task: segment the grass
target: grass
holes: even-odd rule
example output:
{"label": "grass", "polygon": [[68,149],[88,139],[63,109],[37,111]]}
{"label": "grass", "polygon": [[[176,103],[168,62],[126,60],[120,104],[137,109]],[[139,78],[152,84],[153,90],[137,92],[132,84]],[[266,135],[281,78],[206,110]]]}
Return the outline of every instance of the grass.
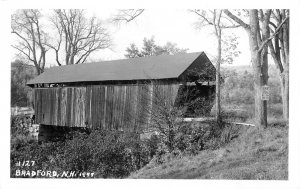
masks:
{"label": "grass", "polygon": [[[237,122],[254,123],[253,118],[254,120],[254,104],[236,104],[232,103],[234,104],[222,104],[222,115],[225,120],[235,121]],[[278,124],[282,125],[286,124],[282,121],[282,104],[278,103],[279,104],[268,104],[268,110],[267,108],[268,114],[268,123],[273,124]],[[214,106],[212,109],[211,115],[215,115],[216,111]]]}
{"label": "grass", "polygon": [[228,144],[223,148],[216,150],[206,150],[195,156],[186,156],[172,160],[166,163],[156,166],[150,164],[138,171],[131,174],[129,178],[145,178],[168,179],[244,179],[283,180],[288,180],[288,127],[274,126],[270,126],[270,127],[261,132],[257,129],[252,127],[244,127],[241,135]]}

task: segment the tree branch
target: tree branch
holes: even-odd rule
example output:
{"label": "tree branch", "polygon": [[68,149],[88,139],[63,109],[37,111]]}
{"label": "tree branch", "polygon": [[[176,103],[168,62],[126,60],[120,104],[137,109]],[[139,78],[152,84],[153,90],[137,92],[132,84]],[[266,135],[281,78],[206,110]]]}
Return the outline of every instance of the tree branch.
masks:
{"label": "tree branch", "polygon": [[200,10],[198,10],[194,9],[196,10],[191,10],[189,11],[193,12],[199,16],[209,25],[214,25],[213,22],[209,21],[203,14],[199,13]]}
{"label": "tree branch", "polygon": [[122,9],[124,10],[119,10],[119,13],[112,18],[113,22],[119,23],[117,22],[125,21],[127,23],[131,22],[133,20],[139,16],[144,12],[144,9]]}
{"label": "tree branch", "polygon": [[21,53],[25,55],[30,61],[34,62],[34,61],[32,58],[31,60],[30,53],[27,53],[22,49],[16,46],[12,45],[12,47],[19,51]]}
{"label": "tree branch", "polygon": [[275,50],[273,45],[271,41],[269,44],[269,47],[271,54],[272,57],[280,72],[281,74],[283,71],[283,67],[281,62],[280,59],[277,58]]}
{"label": "tree branch", "polygon": [[229,17],[235,21],[237,23],[247,30],[251,29],[250,28],[250,26],[244,22],[239,18],[231,13],[228,9],[224,9],[224,13]]}
{"label": "tree branch", "polygon": [[30,44],[27,39],[26,39],[17,32],[15,31],[10,32],[15,34],[23,40],[28,46],[32,51],[32,48]]}
{"label": "tree branch", "polygon": [[274,33],[271,35],[273,36],[271,36],[263,42],[260,46],[258,50],[258,52],[261,52],[265,45],[276,36],[279,31],[282,27],[285,22],[290,18],[288,17],[286,17],[278,26]]}

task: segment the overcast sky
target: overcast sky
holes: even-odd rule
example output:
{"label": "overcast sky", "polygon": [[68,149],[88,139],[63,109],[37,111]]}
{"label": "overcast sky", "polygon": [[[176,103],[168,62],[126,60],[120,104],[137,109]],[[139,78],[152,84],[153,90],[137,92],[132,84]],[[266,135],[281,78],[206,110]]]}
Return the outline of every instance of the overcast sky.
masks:
{"label": "overcast sky", "polygon": [[[168,41],[175,43],[182,48],[188,48],[190,52],[204,51],[209,55],[215,55],[217,50],[216,40],[212,32],[212,28],[210,27],[204,28],[200,30],[196,28],[196,24],[198,17],[193,13],[189,12],[185,9],[147,9],[146,11],[132,22],[122,24],[118,26],[108,23],[112,32],[113,41],[114,43],[113,52],[99,53],[104,55],[98,57],[102,57],[105,59],[113,59],[124,58],[125,49],[128,47],[130,43],[134,43],[141,47],[142,41],[144,37],[150,38],[154,35],[156,43],[163,45]],[[235,62],[235,64],[249,64],[250,57],[248,47],[247,35],[243,29],[236,29],[236,34],[240,36],[240,43],[239,47],[242,52],[240,56]],[[100,10],[90,10],[94,14],[100,18],[108,18],[115,14],[117,10],[108,10],[104,12]]]}
{"label": "overcast sky", "polygon": [[[139,47],[141,47],[144,38],[150,38],[153,36],[157,44],[162,45],[169,41],[177,44],[178,47],[183,48],[189,48],[188,52],[196,52],[203,51],[210,57],[216,55],[217,49],[216,40],[212,32],[213,31],[211,27],[206,27],[200,30],[196,28],[196,24],[198,17],[196,14],[190,12],[185,9],[151,9],[147,9],[138,17],[130,23],[115,24],[110,22],[110,18],[117,13],[117,9],[87,9],[87,15],[90,16],[94,15],[95,16],[102,20],[104,26],[109,29],[113,42],[112,48],[105,50],[101,50],[91,55],[87,61],[91,62],[103,60],[107,60],[124,59],[125,50],[131,43],[135,43]],[[247,35],[243,28],[231,30],[240,37],[239,42],[240,40],[239,50],[242,52],[239,57],[235,60],[233,65],[250,65],[250,59]],[[47,54],[47,66],[52,65],[56,65],[54,52],[50,50]],[[43,9],[42,12],[46,15],[52,14],[51,10]]]}

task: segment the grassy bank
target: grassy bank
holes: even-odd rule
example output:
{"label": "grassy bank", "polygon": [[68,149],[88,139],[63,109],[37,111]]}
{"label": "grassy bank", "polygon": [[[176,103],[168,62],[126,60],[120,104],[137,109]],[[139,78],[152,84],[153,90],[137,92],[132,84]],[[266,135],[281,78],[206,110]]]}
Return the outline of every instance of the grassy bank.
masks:
{"label": "grassy bank", "polygon": [[224,147],[217,150],[206,150],[201,152],[195,156],[186,156],[174,159],[158,166],[154,166],[150,164],[146,166],[139,171],[131,174],[129,178],[146,178],[169,179],[241,179],[251,179],[284,180],[288,179],[288,127],[278,127],[270,127],[261,134],[257,129],[252,127],[244,128],[242,134]]}

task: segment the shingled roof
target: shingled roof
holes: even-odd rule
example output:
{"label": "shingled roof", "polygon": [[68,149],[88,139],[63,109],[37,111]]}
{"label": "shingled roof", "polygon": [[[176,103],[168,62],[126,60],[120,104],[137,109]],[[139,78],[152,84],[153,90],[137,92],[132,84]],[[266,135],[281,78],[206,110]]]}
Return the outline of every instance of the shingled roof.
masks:
{"label": "shingled roof", "polygon": [[[27,83],[29,85],[44,83],[63,83],[80,82],[103,81],[113,81],[136,80],[163,79],[178,78],[192,69],[196,67],[205,70],[209,69],[215,73],[215,68],[207,57],[204,52],[194,52],[196,53],[191,53],[172,55],[167,55],[153,56],[137,58],[108,61],[94,63],[90,63],[71,65],[50,68],[43,73]],[[204,72],[209,77],[214,75]]]}

